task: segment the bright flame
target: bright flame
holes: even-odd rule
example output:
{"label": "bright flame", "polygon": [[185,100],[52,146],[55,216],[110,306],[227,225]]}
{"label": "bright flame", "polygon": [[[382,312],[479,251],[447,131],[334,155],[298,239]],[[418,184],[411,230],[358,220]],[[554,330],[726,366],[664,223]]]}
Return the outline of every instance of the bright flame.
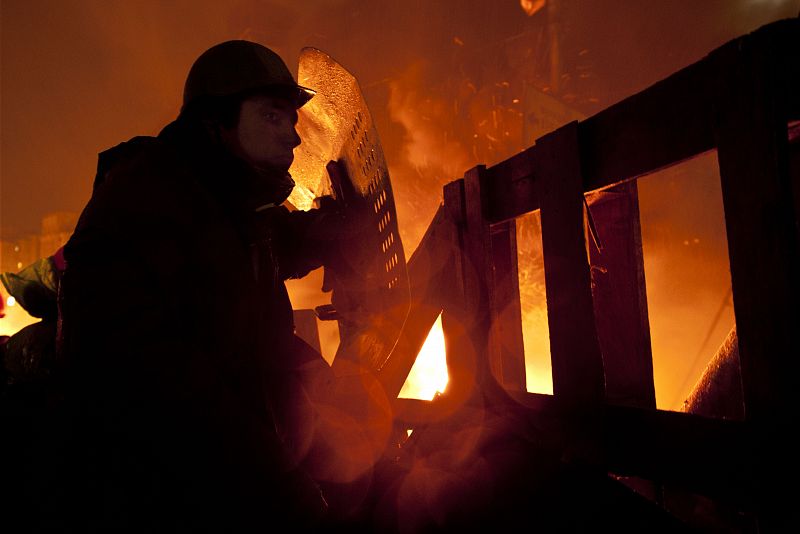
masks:
{"label": "bright flame", "polygon": [[0,298],[6,303],[7,307],[4,311],[6,315],[0,314],[0,335],[5,336],[10,336],[16,333],[26,326],[27,326],[40,320],[29,315],[22,306],[17,305],[16,300],[13,296],[7,294],[2,284],[0,284]]}
{"label": "bright flame", "polygon": [[444,337],[440,315],[432,327],[424,344],[418,356],[398,397],[403,398],[413,398],[425,400],[432,400],[437,392],[443,392],[448,382],[448,377],[445,353]]}

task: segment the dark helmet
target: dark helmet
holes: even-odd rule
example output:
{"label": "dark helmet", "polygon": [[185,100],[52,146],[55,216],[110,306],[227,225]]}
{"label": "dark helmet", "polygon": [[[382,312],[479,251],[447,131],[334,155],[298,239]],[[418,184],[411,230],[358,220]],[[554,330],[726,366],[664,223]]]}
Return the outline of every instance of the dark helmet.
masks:
{"label": "dark helmet", "polygon": [[297,108],[302,107],[316,92],[311,89],[298,85],[283,60],[273,51],[259,44],[243,40],[232,40],[215,45],[203,53],[192,65],[185,84],[183,102],[184,109],[189,103],[205,97],[218,97],[231,96],[259,89],[274,89],[286,95],[295,102]]}

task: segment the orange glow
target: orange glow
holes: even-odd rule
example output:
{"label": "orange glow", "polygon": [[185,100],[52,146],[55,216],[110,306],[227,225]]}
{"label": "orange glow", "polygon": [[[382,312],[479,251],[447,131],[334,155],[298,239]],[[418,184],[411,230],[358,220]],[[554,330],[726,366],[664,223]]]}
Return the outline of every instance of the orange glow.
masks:
{"label": "orange glow", "polygon": [[534,393],[553,394],[548,321],[546,305],[544,266],[542,248],[540,215],[538,211],[523,216],[517,219],[518,268],[526,379],[526,391]]}
{"label": "orange glow", "polygon": [[5,316],[0,319],[0,335],[5,335],[10,336],[17,332],[23,328],[38,321],[38,319],[31,316],[19,305],[15,301],[14,297],[8,295],[4,287],[0,283],[0,298],[2,298],[5,304]]}
{"label": "orange glow", "polygon": [[437,392],[444,392],[448,381],[448,376],[445,355],[445,347],[441,319],[441,314],[434,324],[419,354],[399,395],[400,398],[413,398],[427,400],[432,400]]}
{"label": "orange glow", "polygon": [[[399,230],[407,258],[414,251],[441,199],[442,186],[478,163],[492,165],[534,144],[535,138],[559,127],[545,120],[560,119],[566,105],[588,116],[689,64],[722,43],[770,21],[797,15],[790,2],[772,2],[765,9],[731,11],[721,3],[699,2],[692,9],[670,8],[670,20],[681,24],[661,24],[651,8],[612,8],[600,2],[569,13],[571,32],[565,32],[561,50],[561,93],[543,85],[550,77],[546,34],[539,31],[547,19],[547,0],[520,0],[511,4],[485,2],[457,12],[445,3],[428,3],[424,9],[411,9],[404,3],[380,2],[338,6],[337,17],[359,17],[358,31],[343,31],[326,3],[297,7],[293,2],[197,2],[197,9],[179,11],[170,3],[121,3],[111,11],[101,2],[3,3],[3,93],[5,100],[2,127],[16,133],[3,139],[1,238],[11,241],[35,231],[44,212],[81,209],[90,195],[98,151],[138,134],[152,135],[176,116],[185,75],[194,58],[210,45],[228,38],[252,39],[273,46],[294,70],[300,47],[310,44],[330,51],[359,78],[376,120],[393,183]],[[725,295],[726,257],[721,234],[675,227],[689,210],[720,216],[719,204],[699,203],[691,178],[677,186],[674,177],[661,181],[641,180],[642,222],[658,407],[676,409],[704,365],[698,353],[709,359],[732,323],[732,306],[726,305],[716,330],[710,324]],[[533,279],[541,270],[525,264],[531,241],[523,232],[518,239],[523,328],[528,391],[552,393],[547,317],[543,286]],[[437,321],[402,393],[427,398],[446,385],[443,342],[431,347],[442,331]],[[321,271],[289,284],[293,307],[309,309],[329,302],[331,295],[320,293]],[[36,321],[19,306],[6,306],[6,317],[0,320],[0,334],[9,335]],[[318,323],[323,357],[331,364],[338,345],[338,326],[331,321]],[[423,360],[440,362],[440,369],[430,372]],[[670,198],[659,207],[647,206],[647,200]],[[710,275],[702,280],[689,277],[695,272]],[[21,269],[15,261],[2,269]],[[605,16],[615,24],[597,24]]]}

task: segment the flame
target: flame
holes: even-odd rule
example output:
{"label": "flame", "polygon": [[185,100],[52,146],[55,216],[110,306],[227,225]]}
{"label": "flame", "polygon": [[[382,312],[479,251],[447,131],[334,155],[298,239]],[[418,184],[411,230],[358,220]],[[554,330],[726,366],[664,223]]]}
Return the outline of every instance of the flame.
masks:
{"label": "flame", "polygon": [[420,352],[399,395],[400,398],[413,398],[427,400],[431,400],[439,393],[443,393],[448,382],[448,375],[445,356],[445,345],[440,314],[432,327]]}
{"label": "flame", "polygon": [[38,319],[29,315],[22,306],[18,305],[15,298],[7,293],[4,286],[0,283],[0,297],[6,305],[4,310],[5,315],[0,314],[0,336],[11,336],[25,327],[38,321]]}
{"label": "flame", "polygon": [[520,6],[526,14],[528,16],[532,16],[539,11],[545,6],[546,0],[520,0]]}

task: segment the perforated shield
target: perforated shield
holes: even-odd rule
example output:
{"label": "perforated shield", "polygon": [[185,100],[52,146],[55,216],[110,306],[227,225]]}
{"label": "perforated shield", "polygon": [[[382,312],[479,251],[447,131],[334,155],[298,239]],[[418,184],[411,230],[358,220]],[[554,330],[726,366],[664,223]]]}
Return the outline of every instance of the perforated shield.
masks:
{"label": "perforated shield", "polygon": [[[379,370],[386,361],[396,343],[408,313],[410,301],[408,277],[389,174],[378,134],[355,77],[328,55],[318,49],[306,48],[301,52],[297,83],[317,90],[317,95],[299,111],[298,131],[303,141],[296,151],[291,172],[298,185],[289,200],[301,209],[308,209],[316,197],[331,193],[346,204],[347,216],[359,229],[358,238],[350,242],[346,251],[347,267],[331,273],[332,301],[340,327],[340,345],[336,357],[358,362],[372,370]],[[338,161],[349,183],[339,190],[333,186],[325,169],[329,161]]]}

